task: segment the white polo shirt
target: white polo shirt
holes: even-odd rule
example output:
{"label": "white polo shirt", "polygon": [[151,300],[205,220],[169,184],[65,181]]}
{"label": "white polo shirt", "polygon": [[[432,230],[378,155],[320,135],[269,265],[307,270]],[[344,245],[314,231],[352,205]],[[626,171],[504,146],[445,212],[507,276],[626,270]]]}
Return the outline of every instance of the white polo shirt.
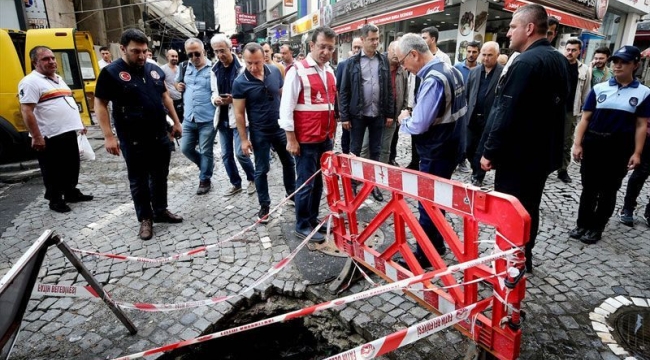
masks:
{"label": "white polo shirt", "polygon": [[83,125],[80,117],[79,110],[71,90],[60,76],[55,74],[57,82],[34,70],[21,80],[18,87],[18,93],[20,104],[36,104],[34,114],[41,133],[44,137],[52,137],[70,131],[75,131],[83,129]]}

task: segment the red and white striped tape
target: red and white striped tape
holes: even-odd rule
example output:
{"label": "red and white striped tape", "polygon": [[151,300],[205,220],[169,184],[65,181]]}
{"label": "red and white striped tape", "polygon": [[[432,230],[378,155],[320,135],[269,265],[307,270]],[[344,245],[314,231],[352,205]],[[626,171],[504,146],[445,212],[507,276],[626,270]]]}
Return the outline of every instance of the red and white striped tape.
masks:
{"label": "red and white striped tape", "polygon": [[[208,251],[238,238],[246,233],[263,221],[264,219],[259,219],[256,222],[230,237],[217,243],[205,246],[198,247],[183,253],[173,255],[168,257],[158,258],[149,258],[98,252],[73,248],[71,251],[85,255],[108,258],[127,261],[132,261],[148,263],[166,263],[175,261],[181,258],[191,256]],[[277,205],[271,209],[266,217],[266,220],[292,197],[312,180],[317,175],[322,171],[319,169],[297,189],[291,194],[284,199]]]}
{"label": "red and white striped tape", "polygon": [[462,321],[467,320],[470,314],[477,304],[475,303],[468,306],[419,323],[368,343],[359,346],[355,348],[324,359],[327,360],[367,359],[370,359],[377,357],[422,339],[434,333],[454,325]]}
{"label": "red and white striped tape", "polygon": [[88,298],[99,298],[98,294],[89,285],[83,286],[69,285],[65,285],[47,284],[37,283],[32,294],[38,295],[55,296],[75,297]]}
{"label": "red and white striped tape", "polygon": [[[336,307],[391,291],[397,290],[425,281],[433,281],[442,276],[454,273],[472,267],[498,259],[509,256],[520,250],[516,248],[501,252],[489,255],[466,262],[454,265],[447,268],[426,273],[367,290],[362,292],[312,306],[252,323],[175,343],[170,344],[115,359],[118,360],[129,360],[164,352],[191,345],[226,336],[264,326],[314,314],[314,313]],[[457,310],[451,309],[449,313]]]}

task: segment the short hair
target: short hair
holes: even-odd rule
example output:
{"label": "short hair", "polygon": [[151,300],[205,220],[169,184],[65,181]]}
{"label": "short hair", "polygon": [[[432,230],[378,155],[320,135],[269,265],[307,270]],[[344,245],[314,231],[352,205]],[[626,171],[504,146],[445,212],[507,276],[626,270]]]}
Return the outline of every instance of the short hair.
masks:
{"label": "short hair", "polygon": [[262,42],[260,42],[259,45],[263,47],[265,45],[269,45],[270,48],[271,46],[268,42],[264,41]]}
{"label": "short hair", "polygon": [[552,16],[548,16],[547,24],[549,28],[554,25],[556,26],[556,32],[557,30],[557,26],[559,25],[559,21],[556,17]]}
{"label": "short hair", "polygon": [[29,57],[33,65],[34,64],[38,61],[38,55],[41,51],[46,50],[50,50],[52,49],[47,46],[41,45],[39,45],[32,48],[29,53]]}
{"label": "short hair", "polygon": [[148,39],[144,32],[138,29],[131,28],[124,31],[121,36],[120,41],[120,45],[126,47],[132,41],[139,44],[148,44]]}
{"label": "short hair", "polygon": [[579,39],[575,37],[571,37],[573,38],[569,38],[566,42],[566,45],[570,45],[568,44],[574,45],[578,45],[580,50],[582,50],[583,46],[583,42]]}
{"label": "short hair", "polygon": [[367,37],[369,32],[379,32],[379,30],[377,26],[371,23],[366,23],[361,29],[361,37]]}
{"label": "short hair", "polygon": [[263,53],[263,50],[262,45],[254,42],[248,42],[244,47],[243,52],[247,51],[252,54],[257,53],[255,52],[259,51]]}
{"label": "short hair", "polygon": [[109,48],[106,46],[101,46],[99,49],[100,53],[102,51],[109,51]]}
{"label": "short hair", "polygon": [[481,43],[478,41],[472,41],[467,44],[467,47],[474,47],[479,49],[479,51],[481,47]]}
{"label": "short hair", "polygon": [[232,48],[232,42],[230,38],[229,38],[224,34],[216,34],[211,38],[210,42],[211,46],[213,46],[219,43],[225,43],[228,48]]}
{"label": "short hair", "polygon": [[600,47],[599,47],[595,50],[594,54],[599,53],[606,55],[609,58],[611,55],[611,51],[608,47],[604,46]]}
{"label": "short hair", "polygon": [[436,43],[437,42],[439,37],[439,33],[438,29],[434,26],[430,26],[421,30],[421,33],[428,33],[430,37],[435,38]]}
{"label": "short hair", "polygon": [[324,38],[330,39],[334,38],[338,35],[330,28],[325,26],[321,26],[314,29],[314,30],[311,37],[311,42],[316,43],[318,35],[323,34]]}
{"label": "short hair", "polygon": [[517,15],[523,20],[524,24],[533,23],[536,29],[536,34],[546,36],[548,28],[548,16],[546,10],[541,5],[535,4],[530,4],[520,7],[514,12],[513,17]]}
{"label": "short hair", "polygon": [[484,48],[488,48],[492,47],[495,50],[496,54],[499,54],[500,49],[499,44],[495,41],[489,41],[485,43],[484,43],[481,49],[481,50]]}
{"label": "short hair", "polygon": [[305,56],[303,52],[299,52],[298,56],[303,56],[304,57]]}
{"label": "short hair", "polygon": [[430,51],[425,41],[422,37],[412,33],[408,33],[403,36],[399,41],[399,48],[401,54],[406,54],[412,50],[416,50],[418,53],[423,54]]}
{"label": "short hair", "polygon": [[284,44],[280,46],[280,49],[284,47],[286,47],[286,49],[290,51],[292,50],[290,45],[288,44]]}
{"label": "short hair", "polygon": [[204,50],[205,50],[203,42],[200,39],[191,37],[186,40],[184,44],[184,47],[186,47],[191,44],[194,43],[198,43],[203,51]]}

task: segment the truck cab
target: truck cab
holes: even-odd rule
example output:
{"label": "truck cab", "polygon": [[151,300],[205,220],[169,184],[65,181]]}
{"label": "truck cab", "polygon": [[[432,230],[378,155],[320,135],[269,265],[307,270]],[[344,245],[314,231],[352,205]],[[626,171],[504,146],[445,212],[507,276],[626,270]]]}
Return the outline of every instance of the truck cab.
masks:
{"label": "truck cab", "polygon": [[28,132],[22,118],[18,96],[18,84],[23,77],[32,71],[32,65],[29,56],[29,52],[34,46],[44,45],[50,47],[54,53],[58,66],[57,72],[71,89],[79,110],[82,121],[86,126],[91,125],[91,104],[93,104],[96,79],[99,73],[99,68],[90,33],[69,29],[35,29],[24,31],[0,29],[0,51],[3,55],[0,59],[0,108],[0,162],[23,159],[33,157]]}

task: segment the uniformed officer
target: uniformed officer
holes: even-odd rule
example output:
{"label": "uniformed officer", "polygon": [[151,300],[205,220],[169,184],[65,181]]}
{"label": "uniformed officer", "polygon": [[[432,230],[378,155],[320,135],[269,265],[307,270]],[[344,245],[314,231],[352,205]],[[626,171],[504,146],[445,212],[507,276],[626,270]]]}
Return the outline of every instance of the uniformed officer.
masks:
{"label": "uniformed officer", "polygon": [[[142,240],[149,240],[153,235],[152,222],[182,223],[183,218],[170,212],[167,208],[167,182],[172,144],[167,135],[166,112],[173,120],[174,124],[171,131],[173,136],[180,137],[182,129],[171,99],[164,84],[165,74],[158,66],[146,62],[148,39],[142,31],[135,29],[128,29],[121,36],[120,45],[122,58],[113,62],[102,70],[98,78],[95,96],[95,110],[105,137],[105,146],[108,153],[119,156],[121,148],[127,167],[131,192],[140,226],[139,235]],[[113,102],[113,115],[119,144],[111,132],[107,107],[109,101]]]}
{"label": "uniformed officer", "polygon": [[628,170],[636,168],[640,163],[646,136],[647,121],[650,116],[650,89],[634,78],[634,71],[638,68],[640,59],[640,50],[633,46],[623,46],[610,57],[613,64],[614,77],[607,82],[596,84],[589,94],[584,106],[582,118],[576,129],[573,154],[574,159],[581,162],[581,173],[583,189],[581,194],[577,225],[570,233],[570,237],[577,239],[586,244],[592,244],[600,240],[603,231],[615,208],[617,192]]}

